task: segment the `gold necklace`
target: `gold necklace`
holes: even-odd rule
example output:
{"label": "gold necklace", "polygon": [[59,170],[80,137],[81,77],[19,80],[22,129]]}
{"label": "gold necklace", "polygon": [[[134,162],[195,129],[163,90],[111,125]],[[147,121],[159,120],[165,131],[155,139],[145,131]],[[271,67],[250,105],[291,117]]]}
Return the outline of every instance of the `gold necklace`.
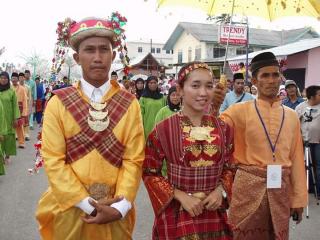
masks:
{"label": "gold necklace", "polygon": [[90,107],[89,110],[89,116],[87,120],[89,127],[93,130],[97,132],[99,132],[103,131],[107,129],[110,123],[110,120],[108,114],[108,110],[104,111],[102,111],[106,108],[107,104],[106,103],[102,103],[90,102],[91,109]]}

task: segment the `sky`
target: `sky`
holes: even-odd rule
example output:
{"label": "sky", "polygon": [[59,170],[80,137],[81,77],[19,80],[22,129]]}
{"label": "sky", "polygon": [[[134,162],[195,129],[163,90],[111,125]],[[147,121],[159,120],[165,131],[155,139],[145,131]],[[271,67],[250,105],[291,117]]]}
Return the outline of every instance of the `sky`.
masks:
{"label": "sky", "polygon": [[[22,56],[29,56],[36,53],[48,59],[52,59],[54,46],[57,37],[55,32],[58,22],[64,20],[67,16],[77,21],[90,16],[99,17],[108,17],[114,11],[118,11],[123,15],[127,17],[128,22],[125,28],[128,41],[142,39],[149,40],[152,38],[154,42],[160,42],[165,43],[177,25],[179,21],[198,22],[206,22],[206,15],[194,9],[178,8],[163,8],[157,9],[157,5],[156,0],[92,0],[88,1],[80,0],[5,0],[1,2],[0,25],[0,48],[4,47],[7,49],[0,58],[0,65],[4,62],[12,62],[16,64],[25,62]],[[270,28],[289,28],[302,27],[306,25],[313,25],[320,33],[320,22],[307,20],[295,19],[273,24],[254,20],[255,27]]]}

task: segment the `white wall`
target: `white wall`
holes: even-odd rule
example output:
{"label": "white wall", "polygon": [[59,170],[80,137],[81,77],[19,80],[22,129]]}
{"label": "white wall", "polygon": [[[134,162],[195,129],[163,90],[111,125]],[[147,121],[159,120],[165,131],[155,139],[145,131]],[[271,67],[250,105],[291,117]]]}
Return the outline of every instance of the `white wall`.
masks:
{"label": "white wall", "polygon": [[[174,47],[173,52],[174,50],[173,63],[178,63],[178,54],[179,50],[182,50],[183,56],[182,61],[183,63],[187,63],[188,61],[188,50],[190,46],[192,49],[192,58],[191,56],[192,61],[194,60],[195,56],[195,50],[197,46],[201,45],[200,41],[199,41],[190,34],[185,31],[184,31],[180,37],[177,41]],[[204,50],[202,48],[201,53],[202,55],[204,51]]]}

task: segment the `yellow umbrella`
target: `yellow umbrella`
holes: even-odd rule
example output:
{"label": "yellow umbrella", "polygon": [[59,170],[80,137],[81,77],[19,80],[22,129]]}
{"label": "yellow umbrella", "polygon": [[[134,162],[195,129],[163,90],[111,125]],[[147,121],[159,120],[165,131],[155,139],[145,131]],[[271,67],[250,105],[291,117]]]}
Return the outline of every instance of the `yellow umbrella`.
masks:
{"label": "yellow umbrella", "polygon": [[270,21],[272,21],[282,17],[293,16],[307,16],[317,18],[320,20],[320,0],[158,0],[158,7],[171,6],[186,6],[200,9],[207,13],[209,17],[210,16],[217,16],[223,14],[230,14],[233,12],[234,14],[248,16],[254,16],[261,17]]}
{"label": "yellow umbrella", "polygon": [[[270,21],[272,21],[283,17],[296,16],[306,16],[316,18],[320,21],[320,0],[158,0],[158,7],[173,6],[185,6],[200,9],[205,12],[211,17],[226,14],[232,15],[253,16],[261,17]],[[222,74],[220,81],[223,85],[226,85],[226,78],[225,74]],[[226,50],[226,54],[224,63],[223,72],[224,73],[226,64],[227,54],[228,51]],[[228,49],[229,42],[227,42],[227,47],[225,48]]]}

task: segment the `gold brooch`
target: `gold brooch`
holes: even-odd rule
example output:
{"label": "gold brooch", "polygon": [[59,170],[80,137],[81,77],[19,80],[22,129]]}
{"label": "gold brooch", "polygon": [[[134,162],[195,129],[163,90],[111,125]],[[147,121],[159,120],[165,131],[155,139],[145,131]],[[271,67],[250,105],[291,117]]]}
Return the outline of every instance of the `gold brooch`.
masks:
{"label": "gold brooch", "polygon": [[203,127],[192,127],[190,133],[190,138],[192,138],[199,141],[205,141],[205,140],[210,142],[212,141],[212,137],[210,135],[211,128]]}

